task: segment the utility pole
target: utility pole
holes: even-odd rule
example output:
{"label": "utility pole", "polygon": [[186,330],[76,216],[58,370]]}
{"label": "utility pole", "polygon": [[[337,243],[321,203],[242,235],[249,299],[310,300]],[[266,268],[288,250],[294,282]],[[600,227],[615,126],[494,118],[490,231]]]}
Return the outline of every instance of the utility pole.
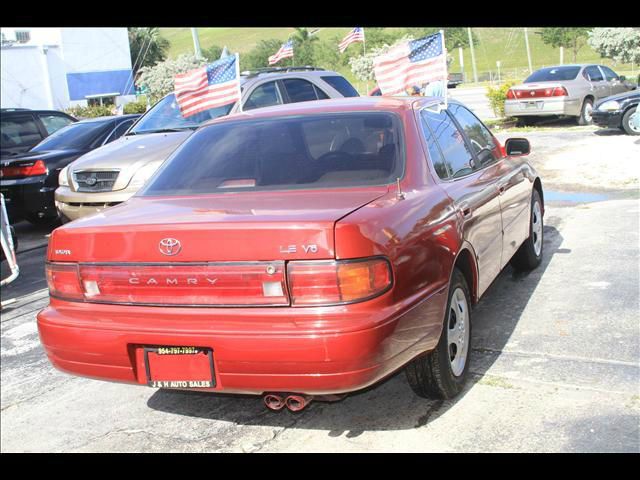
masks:
{"label": "utility pole", "polygon": [[466,78],[464,70],[464,64],[463,51],[462,47],[459,47],[459,56],[460,66],[462,74],[462,78],[463,82],[466,82]]}
{"label": "utility pole", "polygon": [[562,46],[560,46],[560,65],[563,65],[564,53],[564,47]]}
{"label": "utility pole", "polygon": [[528,60],[529,72],[529,73],[533,73],[532,67],[532,63],[530,49],[528,39],[528,34],[526,26],[524,29],[524,35]]}
{"label": "utility pole", "polygon": [[470,48],[472,63],[473,74],[475,83],[478,83],[478,78],[477,74],[475,56],[474,51],[474,47],[472,35],[471,28],[468,28],[468,33]]}
{"label": "utility pole", "polygon": [[195,54],[196,58],[202,58],[202,56],[199,41],[197,30],[196,28],[191,28],[192,35],[193,39]]}

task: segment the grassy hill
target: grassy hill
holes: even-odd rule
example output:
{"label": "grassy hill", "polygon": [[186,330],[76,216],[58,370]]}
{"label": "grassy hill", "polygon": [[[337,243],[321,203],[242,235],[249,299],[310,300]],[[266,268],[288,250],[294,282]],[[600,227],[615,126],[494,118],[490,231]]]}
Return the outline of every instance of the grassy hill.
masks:
{"label": "grassy hill", "polygon": [[[473,31],[480,41],[475,47],[476,66],[481,81],[496,77],[497,71],[496,61],[501,61],[501,78],[511,78],[522,79],[527,73],[528,67],[523,28],[474,28]],[[205,49],[213,45],[227,46],[231,52],[243,53],[252,49],[260,40],[273,39],[285,40],[295,30],[289,26],[280,28],[198,28],[198,32],[201,48]],[[543,43],[537,28],[528,28],[533,69],[559,64],[560,58],[559,48],[554,48]],[[180,54],[193,52],[193,43],[190,28],[160,28],[161,34],[171,42],[169,56],[174,57]],[[589,62],[600,63],[611,66],[616,72],[629,76],[638,74],[638,65],[633,69],[632,65],[613,65],[612,60],[600,59],[598,54],[586,44],[578,53],[577,62]],[[316,34],[322,39],[342,38],[351,29],[347,28],[321,28]],[[463,51],[464,71],[467,79],[473,79],[470,49],[466,47]],[[344,75],[363,93],[368,86],[355,79],[348,68],[339,71]],[[453,72],[460,72],[459,54],[457,50],[449,52],[453,60],[449,69]],[[565,48],[564,64],[573,63],[572,53]]]}

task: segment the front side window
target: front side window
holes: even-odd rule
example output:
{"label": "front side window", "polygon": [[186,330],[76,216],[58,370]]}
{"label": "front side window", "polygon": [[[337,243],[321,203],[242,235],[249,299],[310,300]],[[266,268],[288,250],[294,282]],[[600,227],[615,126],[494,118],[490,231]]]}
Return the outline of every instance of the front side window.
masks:
{"label": "front side window", "polygon": [[40,119],[45,127],[49,135],[55,132],[61,128],[73,123],[73,120],[67,117],[60,115],[55,115],[40,115]]}
{"label": "front side window", "polygon": [[440,147],[445,162],[452,178],[463,176],[474,172],[474,164],[473,155],[466,143],[462,134],[445,111],[437,112],[425,109],[421,114],[424,120],[430,128],[435,140]]}
{"label": "front side window", "polygon": [[275,82],[267,82],[255,88],[243,106],[243,110],[248,110],[282,104],[283,102],[279,91]]}
{"label": "front side window", "polygon": [[474,114],[464,107],[460,105],[452,104],[450,110],[464,131],[479,162],[479,168],[483,167],[497,160],[501,157],[500,149],[491,133],[487,129]]}
{"label": "front side window", "polygon": [[133,119],[122,122],[118,125],[110,135],[105,143],[109,143],[119,138],[126,132],[128,128],[130,128],[134,121]]}
{"label": "front side window", "polygon": [[194,129],[204,122],[229,114],[234,104],[230,104],[205,110],[186,117],[182,114],[174,94],[172,93],[161,100],[142,116],[138,122],[128,134],[138,134],[151,133],[159,131],[173,130]]}
{"label": "front side window", "polygon": [[317,100],[318,98],[313,84],[305,80],[299,79],[286,79],[282,81],[287,91],[291,103],[303,102]]}
{"label": "front side window", "polygon": [[620,78],[619,77],[613,70],[608,67],[604,66],[600,66],[601,70],[604,72],[606,80],[609,81],[617,80]]}
{"label": "front side window", "polygon": [[585,68],[584,73],[586,79],[593,82],[602,81],[603,81],[603,77],[598,67],[596,66],[589,66]]}
{"label": "front side window", "polygon": [[390,184],[403,173],[399,122],[392,114],[381,112],[365,113],[327,114],[229,122],[210,126],[197,132],[179,148],[141,194],[146,196],[157,195],[183,195],[248,190],[276,190],[357,186]]}
{"label": "front side window", "polygon": [[42,138],[40,131],[35,121],[31,115],[17,116],[8,119],[2,119],[0,128],[1,138],[1,148],[29,147],[38,143]]}

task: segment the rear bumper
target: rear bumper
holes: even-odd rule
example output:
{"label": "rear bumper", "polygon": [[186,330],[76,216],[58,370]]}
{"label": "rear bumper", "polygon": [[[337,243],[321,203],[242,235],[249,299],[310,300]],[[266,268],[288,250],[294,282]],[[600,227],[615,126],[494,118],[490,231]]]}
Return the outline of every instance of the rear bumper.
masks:
{"label": "rear bumper", "polygon": [[505,115],[512,117],[539,116],[549,116],[553,115],[568,116],[579,116],[582,106],[580,100],[566,100],[562,98],[543,98],[545,99],[519,100],[505,100]]}
{"label": "rear bumper", "polygon": [[11,224],[27,215],[38,215],[42,217],[55,217],[57,214],[54,201],[54,192],[55,188],[45,186],[46,176],[31,177],[22,179],[9,180],[3,180],[0,184],[0,191],[4,194],[7,213]]}
{"label": "rear bumper", "polygon": [[399,315],[397,307],[383,307],[385,295],[369,302],[347,306],[308,308],[172,308],[74,304],[53,299],[51,305],[38,314],[38,327],[41,341],[51,362],[56,368],[73,374],[107,380],[147,385],[143,351],[143,346],[192,346],[212,348],[213,354],[216,388],[206,390],[217,392],[260,394],[269,391],[295,392],[318,395],[350,392],[369,386],[400,368],[417,355],[435,348],[442,328],[442,316],[446,302],[446,288]]}
{"label": "rear bumper", "polygon": [[123,190],[112,192],[93,193],[81,192],[74,192],[68,187],[59,187],[55,192],[55,206],[60,214],[70,220],[73,220],[95,214],[111,206],[116,205],[125,201],[135,194],[135,191]]}

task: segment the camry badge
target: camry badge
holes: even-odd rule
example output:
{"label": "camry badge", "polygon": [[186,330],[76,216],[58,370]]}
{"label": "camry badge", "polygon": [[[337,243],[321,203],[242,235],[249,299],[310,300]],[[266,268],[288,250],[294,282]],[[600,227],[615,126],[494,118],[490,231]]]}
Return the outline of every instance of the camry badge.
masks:
{"label": "camry badge", "polygon": [[171,256],[178,254],[181,250],[181,244],[179,240],[172,238],[163,238],[159,243],[159,248],[160,252],[164,255]]}

